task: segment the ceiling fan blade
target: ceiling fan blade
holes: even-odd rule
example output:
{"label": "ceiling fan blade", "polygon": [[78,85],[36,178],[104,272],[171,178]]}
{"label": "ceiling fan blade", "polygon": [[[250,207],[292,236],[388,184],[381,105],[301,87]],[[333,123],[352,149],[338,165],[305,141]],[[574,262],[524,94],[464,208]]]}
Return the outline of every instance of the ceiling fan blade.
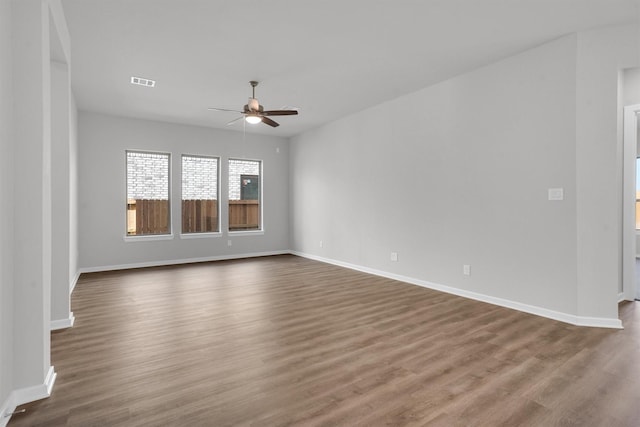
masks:
{"label": "ceiling fan blade", "polygon": [[210,107],[211,108],[207,108],[207,110],[216,111],[234,112],[239,113],[244,113],[241,111],[229,109],[218,108]]}
{"label": "ceiling fan blade", "polygon": [[268,111],[264,111],[263,110],[262,115],[267,116],[279,116],[294,115],[298,115],[298,111],[296,110],[270,110]]}
{"label": "ceiling fan blade", "polygon": [[262,122],[272,127],[278,127],[279,125],[278,123],[265,116],[262,116]]}
{"label": "ceiling fan blade", "polygon": [[231,125],[239,120],[243,119],[246,116],[242,115],[244,116],[240,116],[232,120],[227,123],[227,127],[229,125]]}

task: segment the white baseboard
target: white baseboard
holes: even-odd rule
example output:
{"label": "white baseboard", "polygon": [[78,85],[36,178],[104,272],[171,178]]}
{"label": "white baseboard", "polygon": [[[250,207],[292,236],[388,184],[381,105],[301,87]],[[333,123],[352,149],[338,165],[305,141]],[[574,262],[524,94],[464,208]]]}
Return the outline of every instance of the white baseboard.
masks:
{"label": "white baseboard", "polygon": [[172,260],[146,262],[104,266],[90,267],[85,267],[80,269],[80,273],[88,273],[108,271],[163,266],[205,262],[230,260],[248,258],[279,255],[290,254],[292,251],[286,250],[277,251],[261,252],[227,255],[206,257]]}
{"label": "white baseboard", "polygon": [[5,427],[8,423],[11,418],[10,414],[14,412],[17,406],[13,400],[13,393],[10,393],[9,395],[0,407],[0,427]]}
{"label": "white baseboard", "polygon": [[57,376],[53,366],[50,366],[43,384],[16,390],[13,391],[13,396],[16,406],[46,398],[50,396]]}
{"label": "white baseboard", "polygon": [[53,332],[53,330],[57,330],[64,329],[72,327],[75,321],[75,316],[74,318],[73,312],[69,312],[69,317],[65,319],[53,320],[51,322],[50,328]]}
{"label": "white baseboard", "polygon": [[579,326],[597,327],[619,329],[623,328],[620,319],[601,318],[577,316],[552,310],[495,297],[435,283],[357,265],[313,255],[295,251],[291,251],[292,254],[306,258],[323,262],[387,278],[404,282],[423,287],[475,300],[540,316]]}
{"label": "white baseboard", "polygon": [[28,403],[50,397],[57,376],[53,366],[50,366],[43,383],[38,385],[24,388],[13,391],[3,405],[0,414],[0,427],[5,427],[8,423],[11,417],[6,415],[15,411],[16,407]]}

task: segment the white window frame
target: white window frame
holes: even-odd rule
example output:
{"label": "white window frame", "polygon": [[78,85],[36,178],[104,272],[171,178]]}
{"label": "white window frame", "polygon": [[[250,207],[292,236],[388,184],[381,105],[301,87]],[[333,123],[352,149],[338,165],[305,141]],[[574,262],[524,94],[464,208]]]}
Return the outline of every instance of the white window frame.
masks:
{"label": "white window frame", "polygon": [[[226,187],[227,192],[226,215],[227,221],[226,228],[228,235],[235,237],[257,235],[263,235],[265,229],[264,206],[264,161],[261,159],[255,159],[235,157],[229,157],[227,160],[226,170],[227,174],[226,180],[227,188]],[[230,200],[228,196],[230,187],[230,162],[234,160],[239,161],[247,161],[259,163],[260,198],[259,199],[259,217],[260,221],[258,229],[244,230],[230,230],[229,201]]]}
{"label": "white window frame", "polygon": [[[180,166],[181,170],[180,189],[181,193],[180,202],[180,239],[214,238],[222,236],[222,221],[221,214],[222,210],[221,205],[221,177],[222,161],[221,157],[208,155],[182,153],[180,157]],[[212,232],[183,232],[182,227],[183,216],[182,205],[184,173],[183,162],[184,157],[198,158],[215,159],[217,162],[216,185],[217,209],[217,225],[218,231]]]}
{"label": "white window frame", "polygon": [[[134,149],[126,149],[124,158],[125,166],[125,181],[124,202],[123,204],[125,208],[124,223],[124,234],[123,238],[125,242],[159,241],[164,240],[172,240],[174,237],[172,223],[172,194],[171,190],[172,176],[172,154],[169,152]],[[163,155],[168,157],[168,175],[167,179],[168,193],[168,233],[154,234],[128,235],[128,230],[128,153],[152,154],[159,155]]]}

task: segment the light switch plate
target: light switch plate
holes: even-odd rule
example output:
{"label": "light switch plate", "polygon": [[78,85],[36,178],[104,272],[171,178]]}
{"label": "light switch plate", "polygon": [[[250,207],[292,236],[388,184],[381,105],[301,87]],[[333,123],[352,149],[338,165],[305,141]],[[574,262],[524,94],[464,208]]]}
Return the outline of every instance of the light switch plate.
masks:
{"label": "light switch plate", "polygon": [[549,188],[548,191],[548,200],[551,201],[561,201],[564,199],[563,188]]}

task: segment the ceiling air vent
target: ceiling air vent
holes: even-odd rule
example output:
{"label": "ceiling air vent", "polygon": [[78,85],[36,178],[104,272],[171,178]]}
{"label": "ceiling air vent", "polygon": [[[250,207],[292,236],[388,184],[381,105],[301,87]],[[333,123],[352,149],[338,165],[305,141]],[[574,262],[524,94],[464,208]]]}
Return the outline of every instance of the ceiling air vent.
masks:
{"label": "ceiling air vent", "polygon": [[131,84],[139,85],[147,87],[155,87],[156,82],[153,80],[148,79],[139,77],[131,77]]}

